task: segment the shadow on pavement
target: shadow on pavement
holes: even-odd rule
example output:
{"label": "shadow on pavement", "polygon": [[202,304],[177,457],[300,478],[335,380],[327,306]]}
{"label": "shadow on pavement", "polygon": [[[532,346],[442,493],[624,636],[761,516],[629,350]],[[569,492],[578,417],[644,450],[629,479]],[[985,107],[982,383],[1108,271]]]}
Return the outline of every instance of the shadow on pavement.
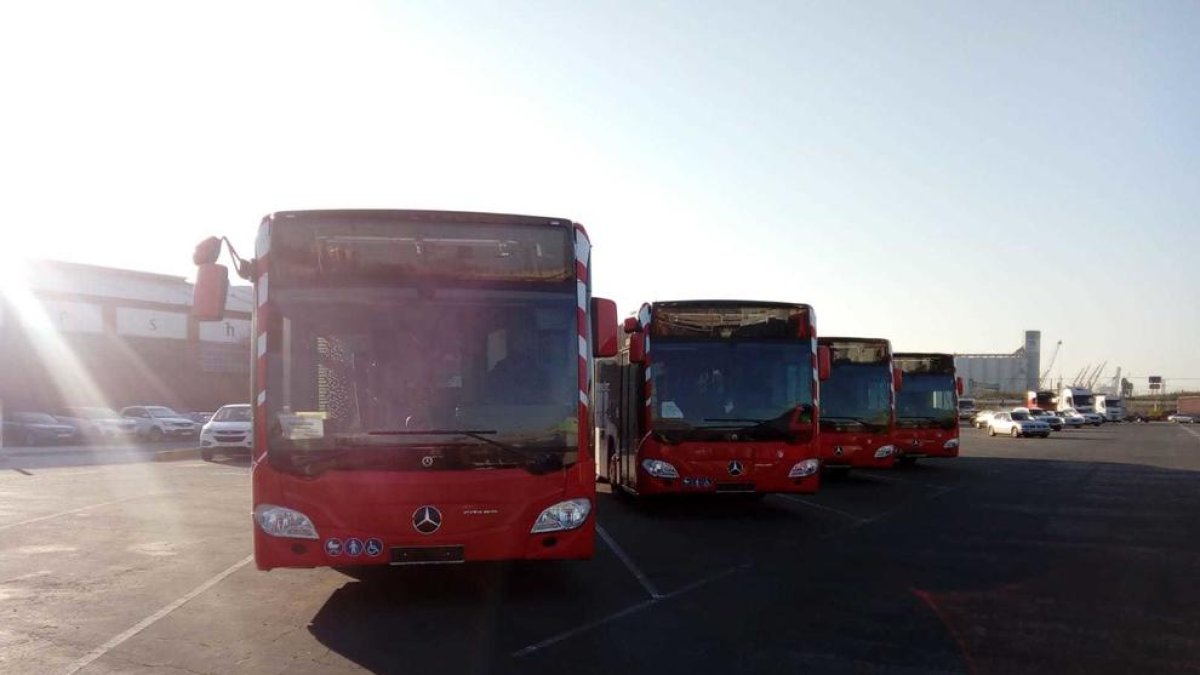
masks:
{"label": "shadow on pavement", "polygon": [[[812,519],[792,516],[770,505],[717,499],[661,500],[637,507],[603,501],[600,523],[660,588],[680,591],[678,597],[652,602],[630,579],[630,572],[601,545],[593,562],[383,570],[389,574],[341,586],[313,618],[309,630],[324,646],[373,672],[931,672],[1193,672],[1200,658],[1200,590],[1193,573],[1200,564],[1200,472],[1115,462],[966,457],[895,474],[948,479],[954,489],[928,489],[916,483],[879,490],[896,501],[886,518],[839,530],[831,539],[813,537]],[[753,563],[697,591],[663,581],[671,568],[690,583],[727,564],[731,547]],[[851,477],[836,491],[812,498],[837,505],[838,492],[852,491],[855,500],[871,483]],[[569,637],[531,655],[514,659],[514,652],[566,631]],[[672,568],[653,565],[668,557]]]}

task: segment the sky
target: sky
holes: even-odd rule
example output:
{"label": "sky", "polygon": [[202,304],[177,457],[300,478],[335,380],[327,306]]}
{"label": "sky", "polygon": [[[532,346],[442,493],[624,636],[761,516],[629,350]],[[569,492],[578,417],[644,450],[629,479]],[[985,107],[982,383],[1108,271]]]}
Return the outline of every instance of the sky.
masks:
{"label": "sky", "polygon": [[741,298],[806,302],[815,306],[821,333],[889,337],[897,350],[1006,353],[1021,346],[1026,328],[1043,332],[1043,365],[1057,340],[1064,342],[1054,371],[1069,380],[1085,365],[1119,366],[1143,390],[1147,374],[1200,389],[1200,68],[1200,3],[1072,2],[458,2],[452,3],[48,2],[0,4],[0,213],[0,256],[56,259],[191,276],[190,249],[205,236],[224,233],[246,254],[262,214],[305,208],[441,208],[558,216],[584,223],[593,241],[594,293],[615,299],[624,314],[654,299]]}

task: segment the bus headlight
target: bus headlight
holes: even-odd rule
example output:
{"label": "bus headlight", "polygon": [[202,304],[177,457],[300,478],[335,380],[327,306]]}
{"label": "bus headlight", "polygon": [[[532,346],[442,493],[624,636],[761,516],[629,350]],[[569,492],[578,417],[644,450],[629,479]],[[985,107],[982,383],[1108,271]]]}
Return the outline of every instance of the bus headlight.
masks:
{"label": "bus headlight", "polygon": [[891,456],[895,454],[895,446],[889,444],[879,447],[875,452],[874,457],[877,459],[883,459]]}
{"label": "bus headlight", "polygon": [[254,508],[254,519],[263,532],[271,536],[278,537],[308,539],[318,539],[318,534],[311,520],[304,514],[296,510],[269,504],[260,504]]}
{"label": "bus headlight", "polygon": [[650,475],[654,477],[666,479],[674,479],[680,477],[677,470],[671,463],[656,459],[646,459],[642,461],[642,468]]}
{"label": "bus headlight", "polygon": [[590,500],[581,498],[560,502],[543,510],[536,520],[531,530],[532,534],[560,531],[574,530],[584,524],[591,509]]}
{"label": "bus headlight", "polygon": [[805,478],[816,474],[820,468],[820,463],[818,459],[805,459],[793,465],[788,474],[788,478],[795,479]]}
{"label": "bus headlight", "polygon": [[954,449],[959,447],[959,439],[955,438],[946,441],[943,445],[943,449]]}

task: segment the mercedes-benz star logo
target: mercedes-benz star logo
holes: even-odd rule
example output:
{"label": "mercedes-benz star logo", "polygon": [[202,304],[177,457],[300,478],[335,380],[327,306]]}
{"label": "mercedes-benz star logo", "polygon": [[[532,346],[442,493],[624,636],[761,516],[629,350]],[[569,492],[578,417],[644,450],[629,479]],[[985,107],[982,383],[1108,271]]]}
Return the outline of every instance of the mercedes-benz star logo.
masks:
{"label": "mercedes-benz star logo", "polygon": [[434,533],[439,529],[442,522],[442,515],[438,509],[432,506],[424,506],[417,509],[412,516],[412,522],[415,529],[419,532],[426,535]]}
{"label": "mercedes-benz star logo", "polygon": [[836,446],[835,449],[835,455],[840,457],[844,455],[844,450],[842,446]]}
{"label": "mercedes-benz star logo", "polygon": [[738,460],[734,460],[729,463],[728,467],[728,471],[731,476],[738,476],[742,475],[743,471],[743,466]]}

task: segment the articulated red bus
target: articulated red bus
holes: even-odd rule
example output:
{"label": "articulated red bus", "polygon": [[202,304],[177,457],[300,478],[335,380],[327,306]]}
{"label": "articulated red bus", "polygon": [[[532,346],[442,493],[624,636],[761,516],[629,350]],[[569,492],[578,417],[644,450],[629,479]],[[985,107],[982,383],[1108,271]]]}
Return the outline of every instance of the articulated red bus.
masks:
{"label": "articulated red bus", "polygon": [[617,358],[597,362],[598,467],[615,489],[632,494],[815,492],[819,485],[819,464],[816,453],[818,422],[818,379],[828,362],[817,348],[814,315],[808,305],[766,302],[701,300],[649,303],[625,322],[626,341]]}
{"label": "articulated red bus", "polygon": [[957,457],[959,453],[959,428],[957,396],[962,393],[962,381],[956,375],[953,356],[949,354],[929,353],[898,353],[893,356],[903,378],[904,385],[898,395],[895,443],[900,455],[899,462],[912,465],[920,457]]}
{"label": "articulated red bus", "polygon": [[[260,225],[254,261],[234,260],[255,288],[254,451],[252,475],[255,557],[258,568],[426,564],[486,560],[591,557],[594,546],[594,471],[589,402],[593,355],[616,353],[616,305],[590,296],[589,241],[583,228],[566,219],[429,211],[304,211],[269,214]],[[221,242],[212,238],[198,247],[197,314],[210,321],[218,313],[228,276],[217,260]]]}
{"label": "articulated red bus", "polygon": [[819,343],[830,350],[832,365],[829,379],[823,383],[821,395],[822,411],[820,423],[820,457],[825,468],[844,470],[852,468],[891,468],[897,459],[892,435],[895,429],[895,391],[900,386],[898,371],[894,368],[890,343],[884,339],[843,337],[821,337]]}

